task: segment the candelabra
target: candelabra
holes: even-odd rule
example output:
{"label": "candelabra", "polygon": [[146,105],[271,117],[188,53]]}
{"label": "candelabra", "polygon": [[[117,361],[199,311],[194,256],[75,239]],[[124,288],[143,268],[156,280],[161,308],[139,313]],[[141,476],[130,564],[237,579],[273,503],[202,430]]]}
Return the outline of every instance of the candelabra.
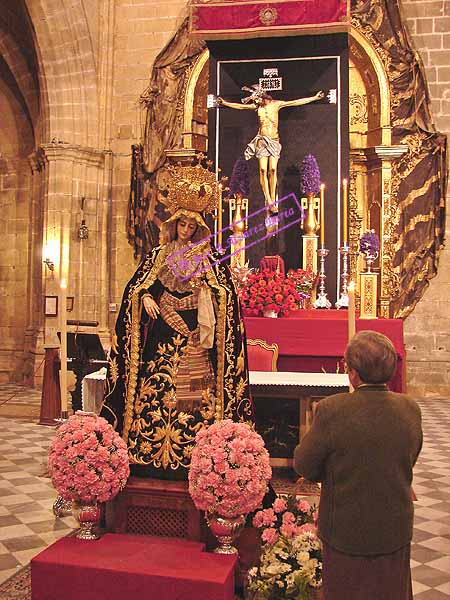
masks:
{"label": "candelabra", "polygon": [[331,303],[327,297],[327,294],[325,290],[325,282],[326,278],[325,271],[325,257],[329,254],[329,250],[322,247],[316,251],[320,259],[319,286],[319,293],[315,302],[314,303],[314,308],[319,309],[331,309]]}
{"label": "candelabra", "polygon": [[349,304],[348,289],[348,283],[350,274],[349,269],[350,248],[344,241],[344,244],[339,250],[342,257],[342,268],[343,268],[341,276],[342,286],[342,290],[339,298],[335,304],[337,309],[344,308],[348,308]]}

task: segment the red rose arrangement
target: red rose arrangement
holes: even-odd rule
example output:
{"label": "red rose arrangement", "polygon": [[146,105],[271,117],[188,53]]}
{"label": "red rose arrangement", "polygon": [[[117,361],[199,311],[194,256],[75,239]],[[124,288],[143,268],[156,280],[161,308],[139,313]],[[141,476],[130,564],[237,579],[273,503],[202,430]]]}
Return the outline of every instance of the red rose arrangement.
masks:
{"label": "red rose arrangement", "polygon": [[246,287],[241,290],[240,295],[243,313],[249,316],[262,316],[267,311],[273,311],[280,316],[286,316],[291,312],[303,307],[304,299],[306,295],[302,288],[306,286],[306,281],[311,281],[310,288],[311,290],[315,279],[315,274],[299,269],[296,271],[290,271],[287,277],[275,271],[263,270],[257,273],[250,273],[247,277]]}

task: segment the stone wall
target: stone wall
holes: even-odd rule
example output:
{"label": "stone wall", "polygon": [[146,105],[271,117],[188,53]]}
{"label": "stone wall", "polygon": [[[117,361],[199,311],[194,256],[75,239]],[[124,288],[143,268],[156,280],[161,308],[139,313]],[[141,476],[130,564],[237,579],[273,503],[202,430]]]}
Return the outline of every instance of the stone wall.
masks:
{"label": "stone wall", "polygon": [[[447,245],[441,253],[438,275],[431,281],[429,288],[411,315],[405,321],[405,339],[407,354],[407,370],[408,392],[424,395],[429,394],[450,395],[450,253]],[[402,0],[403,15],[414,45],[420,54],[425,68],[432,105],[432,113],[435,125],[438,130],[448,135],[450,131],[450,0]],[[447,214],[446,231],[447,237],[450,229],[450,218]],[[450,206],[448,195],[446,206]]]}

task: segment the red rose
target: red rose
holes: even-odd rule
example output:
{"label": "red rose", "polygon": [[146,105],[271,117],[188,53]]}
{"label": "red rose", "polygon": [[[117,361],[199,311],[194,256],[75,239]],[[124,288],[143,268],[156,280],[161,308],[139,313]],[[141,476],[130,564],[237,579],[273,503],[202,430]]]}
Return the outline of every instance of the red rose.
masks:
{"label": "red rose", "polygon": [[279,293],[275,295],[275,299],[274,297],[276,303],[279,304],[283,301],[283,296]]}

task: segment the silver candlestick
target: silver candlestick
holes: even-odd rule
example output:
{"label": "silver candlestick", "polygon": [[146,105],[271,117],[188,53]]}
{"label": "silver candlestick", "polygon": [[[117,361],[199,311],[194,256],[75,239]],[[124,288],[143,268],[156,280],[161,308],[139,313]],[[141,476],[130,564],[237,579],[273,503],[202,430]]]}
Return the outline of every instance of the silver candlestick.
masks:
{"label": "silver candlestick", "polygon": [[329,254],[329,250],[322,247],[323,248],[318,249],[317,253],[320,259],[319,284],[319,293],[315,302],[314,303],[314,308],[319,309],[331,309],[331,303],[327,297],[327,294],[325,290],[325,282],[326,278],[325,271],[325,257]]}
{"label": "silver candlestick", "polygon": [[342,290],[339,298],[335,304],[336,309],[344,308],[348,308],[349,304],[348,291],[348,283],[350,274],[349,271],[349,265],[350,247],[345,243],[339,250],[342,257],[343,270],[341,276],[342,286]]}

